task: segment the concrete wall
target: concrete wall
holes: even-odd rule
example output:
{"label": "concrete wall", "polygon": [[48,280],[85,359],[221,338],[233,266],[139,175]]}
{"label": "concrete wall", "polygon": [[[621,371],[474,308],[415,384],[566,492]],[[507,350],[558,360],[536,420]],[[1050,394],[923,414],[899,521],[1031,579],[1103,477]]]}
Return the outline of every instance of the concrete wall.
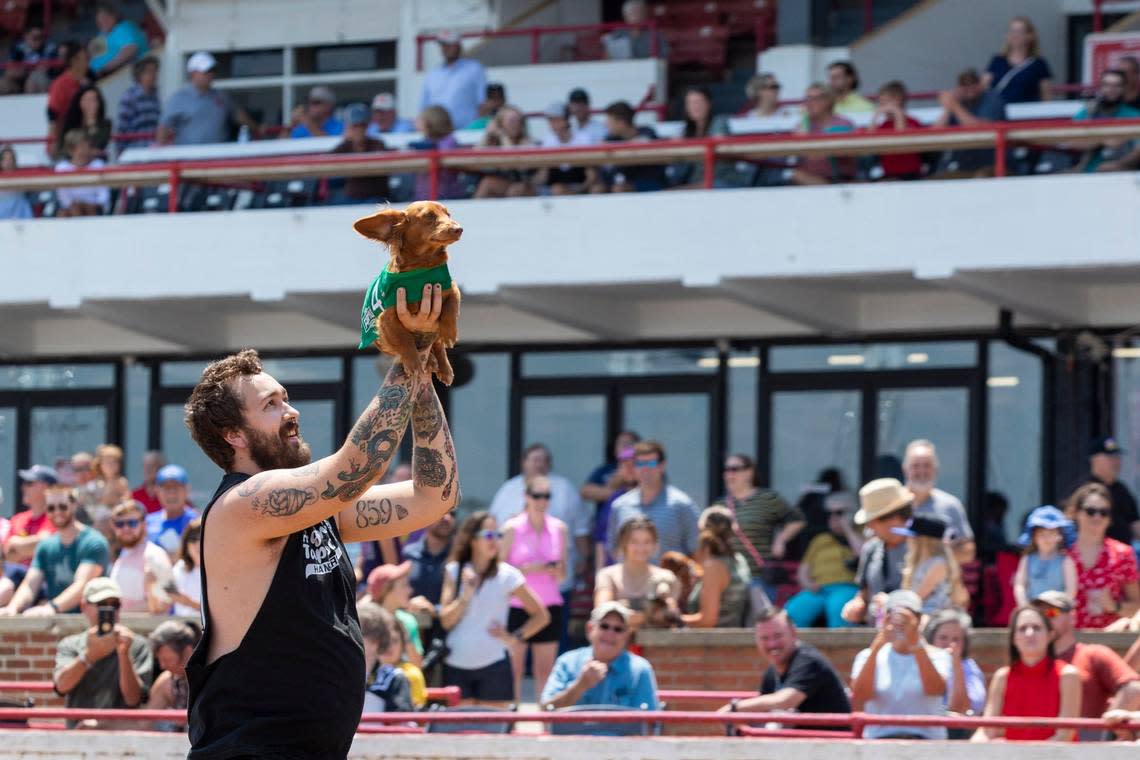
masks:
{"label": "concrete wall", "polygon": [[1025,15],[1032,19],[1038,31],[1043,55],[1052,66],[1057,83],[1066,81],[1065,22],[1060,0],[1022,0],[1012,3],[971,0],[929,0],[851,45],[851,57],[860,73],[863,92],[872,92],[891,79],[901,78],[912,92],[945,89],[953,85],[957,73],[968,66],[983,71],[991,57],[1000,50],[1009,19],[1014,15]]}

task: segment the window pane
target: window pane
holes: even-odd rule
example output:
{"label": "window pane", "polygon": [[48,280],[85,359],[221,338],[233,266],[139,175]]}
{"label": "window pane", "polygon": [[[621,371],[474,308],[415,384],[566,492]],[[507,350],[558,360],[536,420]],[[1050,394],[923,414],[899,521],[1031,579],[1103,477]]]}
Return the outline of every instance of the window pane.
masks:
{"label": "window pane", "polygon": [[687,493],[700,508],[708,504],[710,496],[708,477],[709,448],[709,395],[702,393],[680,393],[676,394],[649,394],[627,395],[624,400],[622,428],[635,430],[644,438],[659,440],[664,446],[666,451],[669,482]]}
{"label": "window pane", "polygon": [[989,360],[987,390],[987,450],[986,477],[987,489],[1004,497],[1008,505],[1004,522],[1006,540],[1017,540],[1025,514],[1041,504],[1043,367],[1041,358],[1012,347],[1003,341],[990,341],[989,346]]}
{"label": "window pane", "polygon": [[0,390],[66,389],[71,388],[111,388],[114,384],[114,366],[110,364],[50,364],[22,366],[11,365],[0,368]]}
{"label": "window pane", "polygon": [[966,505],[969,493],[967,487],[969,392],[966,388],[937,388],[933,389],[885,389],[878,392],[878,458],[893,458],[901,463],[908,443],[918,438],[929,439],[936,447],[939,463],[937,487],[956,496]]}
{"label": "window pane", "polygon": [[468,513],[487,507],[495,492],[508,476],[510,365],[509,355],[504,353],[474,353],[465,355],[473,364],[473,373],[470,382],[451,390],[448,417],[456,449],[463,497],[462,512]]}
{"label": "window pane", "polygon": [[727,398],[727,453],[744,453],[755,458],[757,437],[756,425],[757,421],[757,401],[759,370],[759,355],[754,349],[748,352],[732,352],[728,359]]}
{"label": "window pane", "polygon": [[[287,383],[305,383],[338,382],[342,380],[341,359],[337,357],[307,357],[303,358],[263,358],[262,363],[265,371],[287,387]],[[161,367],[160,378],[163,386],[190,387],[196,385],[209,361],[205,360],[164,362]]]}
{"label": "window pane", "polygon": [[125,398],[126,421],[124,447],[125,453],[124,472],[133,487],[142,482],[142,457],[148,447],[149,423],[149,409],[151,370],[149,366],[142,364],[133,364],[126,367],[125,376],[126,389]]}
{"label": "window pane", "polygon": [[69,469],[70,456],[79,451],[93,452],[98,445],[107,442],[107,412],[103,406],[73,406],[69,407],[36,407],[31,410],[31,462],[57,467],[65,463]]}
{"label": "window pane", "polygon": [[202,508],[207,504],[220,482],[223,474],[222,470],[207,457],[193,440],[183,421],[184,412],[183,404],[164,404],[161,411],[161,447],[169,463],[181,465],[189,472],[190,498],[195,507]]}
{"label": "window pane", "polygon": [[20,497],[16,473],[17,468],[16,455],[18,429],[17,410],[13,407],[0,407],[0,489],[2,489],[2,501],[0,501],[0,515],[11,516],[19,505]]}
{"label": "window pane", "polygon": [[576,486],[581,484],[598,464],[605,459],[606,398],[602,395],[571,395],[565,396],[529,396],[523,401],[522,447],[526,447],[533,443],[542,443],[550,449],[553,457],[553,472],[568,478]]}
{"label": "window pane", "polygon": [[771,487],[790,503],[797,502],[804,487],[817,481],[817,476],[824,468],[835,467],[842,473],[844,483],[849,490],[857,490],[860,483],[861,434],[861,395],[859,391],[797,391],[772,393],[771,474]]}
{"label": "window pane", "polygon": [[301,433],[304,440],[309,444],[313,461],[330,455],[334,449],[334,443],[333,436],[335,428],[335,403],[331,400],[308,400],[304,401],[294,401],[290,403],[300,414]]}
{"label": "window pane", "polygon": [[715,348],[694,348],[687,349],[554,352],[530,352],[522,357],[522,375],[529,377],[574,376],[640,376],[664,374],[714,374],[718,367],[718,357]]}
{"label": "window pane", "polygon": [[973,366],[977,359],[976,343],[962,341],[958,342],[923,342],[825,345],[817,346],[777,346],[769,350],[769,369],[774,372],[791,371],[851,371],[897,369],[924,369]]}

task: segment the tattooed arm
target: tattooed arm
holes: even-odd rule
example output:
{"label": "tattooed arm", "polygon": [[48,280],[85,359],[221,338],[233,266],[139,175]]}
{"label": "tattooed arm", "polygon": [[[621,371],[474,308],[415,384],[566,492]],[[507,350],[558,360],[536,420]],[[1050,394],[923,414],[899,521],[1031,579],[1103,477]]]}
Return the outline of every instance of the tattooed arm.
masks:
{"label": "tattooed arm", "polygon": [[414,443],[412,466],[414,478],[410,481],[374,486],[339,514],[339,528],[345,542],[376,540],[407,533],[431,525],[460,502],[457,466],[453,442],[441,404],[430,379],[426,379],[418,388],[411,414]]}
{"label": "tattooed arm", "polygon": [[[355,424],[343,446],[331,455],[308,465],[290,470],[271,470],[258,473],[226,495],[220,506],[234,529],[254,538],[271,539],[289,535],[340,513],[362,497],[384,474],[398,449],[400,440],[412,417],[413,403],[424,385],[430,386],[430,377],[410,374],[398,362],[392,367],[371,403]],[[416,333],[434,334],[442,299],[432,297],[430,286],[425,291],[420,314],[409,315],[404,298],[398,298],[399,317],[406,327]]]}

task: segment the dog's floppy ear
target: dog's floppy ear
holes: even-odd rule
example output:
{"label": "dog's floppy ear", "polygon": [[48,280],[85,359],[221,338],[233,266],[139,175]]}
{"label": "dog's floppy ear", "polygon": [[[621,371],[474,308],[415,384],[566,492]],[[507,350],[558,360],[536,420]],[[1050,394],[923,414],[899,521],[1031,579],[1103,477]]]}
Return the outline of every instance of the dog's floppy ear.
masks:
{"label": "dog's floppy ear", "polygon": [[357,220],[353,226],[358,233],[368,238],[386,243],[392,240],[405,220],[407,215],[402,211],[394,209],[384,209],[372,215]]}

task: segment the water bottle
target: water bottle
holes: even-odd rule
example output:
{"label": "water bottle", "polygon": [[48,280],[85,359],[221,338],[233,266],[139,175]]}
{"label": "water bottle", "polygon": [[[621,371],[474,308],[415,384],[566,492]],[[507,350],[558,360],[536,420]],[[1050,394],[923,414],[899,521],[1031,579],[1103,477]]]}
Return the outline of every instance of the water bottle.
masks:
{"label": "water bottle", "polygon": [[238,136],[238,143],[246,143],[250,142],[251,138],[251,134],[248,125],[243,124],[240,128]]}

